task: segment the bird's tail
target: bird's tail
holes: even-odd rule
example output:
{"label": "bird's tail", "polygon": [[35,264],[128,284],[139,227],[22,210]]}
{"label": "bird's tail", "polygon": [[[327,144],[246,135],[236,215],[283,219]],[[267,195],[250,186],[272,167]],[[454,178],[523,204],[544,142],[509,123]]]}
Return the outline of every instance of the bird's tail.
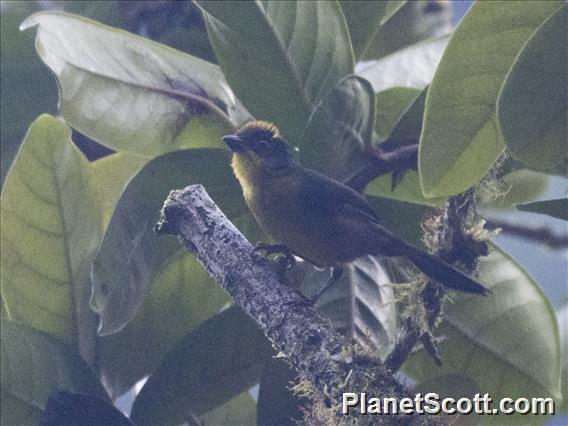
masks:
{"label": "bird's tail", "polygon": [[473,279],[469,277],[464,273],[453,267],[441,259],[430,254],[413,246],[405,244],[407,246],[405,251],[408,258],[421,270],[428,276],[446,287],[468,293],[480,294],[484,295],[488,295],[492,292]]}

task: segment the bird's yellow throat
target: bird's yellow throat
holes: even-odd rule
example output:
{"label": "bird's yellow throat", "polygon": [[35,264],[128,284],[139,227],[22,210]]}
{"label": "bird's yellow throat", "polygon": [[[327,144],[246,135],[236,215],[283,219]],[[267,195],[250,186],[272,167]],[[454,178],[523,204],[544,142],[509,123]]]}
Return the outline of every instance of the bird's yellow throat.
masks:
{"label": "bird's yellow throat", "polygon": [[258,176],[257,165],[255,159],[250,155],[243,153],[234,153],[232,157],[231,165],[234,173],[242,188],[245,199],[249,200],[253,193],[253,188],[252,186],[254,181]]}

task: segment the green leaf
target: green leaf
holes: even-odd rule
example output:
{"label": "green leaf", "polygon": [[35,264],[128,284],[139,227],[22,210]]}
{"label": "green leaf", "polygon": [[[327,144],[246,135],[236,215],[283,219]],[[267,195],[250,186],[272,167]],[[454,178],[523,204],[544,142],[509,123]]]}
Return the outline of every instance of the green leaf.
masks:
{"label": "green leaf", "polygon": [[102,198],[104,222],[106,228],[109,222],[115,207],[128,181],[139,172],[142,167],[149,161],[148,158],[126,153],[115,153],[95,161],[92,165],[95,184],[101,194]]}
{"label": "green leaf", "polygon": [[41,6],[35,2],[14,2],[12,3],[2,3],[2,9],[0,15],[0,61],[1,65],[0,82],[0,123],[0,144],[1,178],[3,182],[23,140],[30,123],[41,114],[46,112],[57,113],[57,85],[55,80],[35,53],[33,42],[27,35],[18,31],[19,24],[25,17],[38,10]]}
{"label": "green leaf", "polygon": [[[496,249],[487,257],[481,259],[480,280],[493,291],[492,295],[486,298],[470,295],[456,294],[452,303],[448,304],[446,316],[437,334],[447,338],[439,345],[444,365],[440,368],[436,367],[430,357],[422,352],[411,357],[404,367],[405,373],[420,382],[446,375],[457,374],[466,377],[495,400],[505,397],[515,398],[520,397],[560,397],[560,372],[561,364],[559,334],[555,314],[543,292],[527,273],[502,251]],[[501,416],[490,420],[519,424],[519,417],[513,416],[506,418]],[[522,422],[526,421],[528,417],[522,416]]]}
{"label": "green leaf", "polygon": [[[149,292],[135,318],[120,332],[100,339],[100,355],[99,364],[106,385],[113,398],[121,395],[138,381],[152,372],[175,343],[194,328],[217,312],[228,299],[228,295],[212,280],[197,260],[181,249],[165,261],[149,284]],[[105,213],[110,216],[123,189],[130,177],[148,161],[144,158],[124,153],[117,153],[97,161],[93,165],[96,180],[99,188],[104,188]],[[256,223],[249,213],[232,220],[253,242],[263,239],[255,228]],[[132,353],[139,354],[133,358]]]}
{"label": "green leaf", "polygon": [[[397,316],[394,292],[390,285],[392,281],[387,272],[383,260],[376,257],[364,256],[345,266],[343,275],[334,285],[321,296],[316,305],[318,312],[330,320],[335,330],[358,342],[364,347],[370,347],[380,356],[386,355],[396,337]],[[329,277],[329,271],[318,272],[312,267],[302,286],[302,291],[306,294],[312,294],[325,284]]]}
{"label": "green leaf", "polygon": [[242,199],[242,193],[229,165],[229,156],[225,150],[205,149],[191,149],[164,154],[147,163],[142,169],[128,184],[121,196],[106,232],[99,252],[93,265],[93,296],[90,305],[100,316],[99,334],[104,335],[119,331],[131,320],[144,301],[150,282],[166,260],[179,249],[179,244],[175,238],[156,236],[152,230],[159,217],[159,212],[170,190],[182,188],[193,183],[202,183],[229,218],[237,217],[248,211]]}
{"label": "green leaf", "polygon": [[530,203],[517,205],[517,208],[522,211],[544,214],[550,216],[567,221],[568,221],[568,197],[563,199],[558,199],[541,201]]}
{"label": "green leaf", "polygon": [[388,7],[387,3],[383,1],[347,1],[343,0],[340,2],[342,11],[345,17],[349,31],[355,57],[357,59],[361,58],[372,39],[378,29]]}
{"label": "green leaf", "polygon": [[188,413],[200,416],[246,390],[260,379],[261,367],[270,357],[273,352],[270,344],[254,322],[234,306],[216,315],[186,337],[169,353],[164,361],[150,377],[138,395],[133,405],[131,418],[137,425],[178,424],[183,422]]}
{"label": "green leaf", "polygon": [[452,36],[428,92],[419,155],[419,171],[422,189],[426,197],[440,197],[457,194],[476,184],[487,172],[504,149],[496,118],[496,108],[497,96],[515,57],[537,27],[561,6],[562,2],[479,2],[474,4]]}
{"label": "green leaf", "polygon": [[412,103],[411,103],[406,111],[398,121],[392,130],[390,136],[391,140],[400,145],[414,144],[418,143],[422,129],[425,104],[425,101],[427,93],[427,88],[425,88],[420,93]]}
{"label": "green leaf", "polygon": [[343,180],[362,168],[365,160],[364,149],[371,144],[375,117],[375,102],[373,90],[367,81],[357,76],[350,76],[343,80],[330,92],[325,96],[317,107],[308,124],[303,137],[304,143],[299,152],[301,163],[305,166],[318,171],[339,180]]}
{"label": "green leaf", "polygon": [[58,390],[51,395],[43,412],[40,423],[41,426],[78,425],[102,425],[125,426],[134,426],[124,414],[112,405],[108,399],[104,400],[95,396]]}
{"label": "green leaf", "polygon": [[[417,384],[413,390],[416,394],[421,393],[423,395],[433,392],[437,394],[441,399],[449,397],[452,397],[458,400],[463,397],[472,399],[478,392],[481,396],[485,394],[484,390],[479,388],[479,384],[466,376],[455,374],[450,374],[446,375],[440,375],[433,378]],[[483,424],[481,415],[474,412],[464,415],[446,415],[442,414],[442,419],[446,419],[448,423],[463,426],[469,425],[476,426]]]}
{"label": "green leaf", "polygon": [[274,425],[285,426],[297,424],[304,418],[299,408],[307,402],[294,395],[290,388],[297,375],[286,362],[279,358],[270,358],[265,365],[260,382],[257,407],[257,413],[258,425]]}
{"label": "green leaf", "polygon": [[357,75],[366,79],[372,84],[375,94],[396,87],[408,87],[422,90],[430,83],[447,44],[449,39],[447,36],[443,36],[416,44],[394,53],[381,59],[362,64],[357,71]]}
{"label": "green leaf", "polygon": [[568,8],[565,3],[558,11],[542,24],[526,44],[515,61],[506,79],[498,99],[497,116],[504,140],[513,157],[531,167],[543,170],[552,168],[566,159],[568,134],[567,129],[568,97],[568,50],[566,42],[566,29],[568,25]]}
{"label": "green leaf", "polygon": [[193,146],[186,133],[199,132],[208,134],[207,147],[219,146],[221,133],[233,127],[241,113],[237,111],[234,96],[217,66],[132,34],[75,15],[53,12],[42,12],[31,16],[20,25],[23,30],[38,25],[36,47],[41,58],[57,76],[60,88],[60,110],[66,121],[81,132],[111,148],[151,156],[186,146]]}
{"label": "green leaf", "polygon": [[392,191],[392,180],[391,175],[384,175],[372,181],[365,189],[365,193],[369,195],[401,201],[409,203],[435,207],[441,207],[444,202],[444,198],[431,199],[425,198],[422,193],[419,180],[418,173],[414,171],[408,171],[404,176],[401,181],[397,183],[394,191]]}
{"label": "green leaf", "polygon": [[385,0],[386,6],[386,8],[381,24],[384,24],[394,16],[407,2],[407,0],[387,0],[386,2]]}
{"label": "green leaf", "polygon": [[[397,184],[393,192],[392,187],[392,179],[391,175],[384,175],[374,180],[366,187],[365,192],[370,195],[423,205],[439,207],[443,205],[444,199],[428,199],[423,196],[419,180],[418,173],[413,171],[407,171],[401,181],[397,182]],[[394,143],[398,146],[409,144],[417,143],[422,126],[422,120],[424,108],[424,103],[427,91],[425,88],[417,96],[414,91],[415,97],[403,113],[398,119],[395,124],[384,127],[392,127],[387,136],[390,142]],[[386,91],[396,95],[401,88],[397,88]],[[404,89],[407,90],[416,90],[414,89]],[[382,108],[388,108],[388,106]]]}
{"label": "green leaf", "polygon": [[[495,208],[509,208],[518,203],[532,200],[542,195],[548,186],[549,176],[544,174],[525,169],[519,169],[507,174],[502,178],[506,187],[496,189],[492,187],[493,183],[490,179],[486,185],[481,185],[477,193],[480,205]],[[497,191],[504,191],[500,193]]]}
{"label": "green leaf", "polygon": [[42,413],[40,409],[29,404],[28,404],[22,400],[12,396],[2,387],[0,391],[0,404],[2,408],[0,411],[0,424],[5,425],[38,425]]}
{"label": "green leaf", "polygon": [[227,293],[211,279],[209,275],[193,256],[189,255],[184,249],[180,249],[162,265],[149,285],[149,292],[142,306],[132,321],[119,332],[99,339],[99,365],[105,383],[113,398],[120,396],[129,389],[138,381],[152,373],[159,365],[170,350],[186,335],[218,312],[229,299]]}
{"label": "green leaf", "polygon": [[93,348],[96,320],[88,305],[90,293],[90,264],[96,252],[102,232],[98,196],[91,183],[91,166],[71,141],[71,130],[52,116],[42,115],[31,126],[15,162],[9,173],[2,193],[1,212],[1,227],[2,249],[1,263],[2,283],[2,301],[8,317],[21,323],[80,343],[82,355],[89,359],[94,353]]}
{"label": "green leaf", "polygon": [[432,1],[411,1],[407,2],[387,1],[387,11],[381,25],[376,32],[367,49],[363,58],[367,60],[379,59],[426,40],[448,34],[452,29],[451,21],[452,15],[451,6],[448,2]]}
{"label": "green leaf", "polygon": [[201,421],[206,425],[223,426],[232,426],[236,425],[247,426],[253,426],[257,424],[256,413],[256,402],[250,394],[249,392],[244,392],[239,395],[231,399],[221,406],[207,413],[200,417]]}
{"label": "green leaf", "polygon": [[376,94],[376,119],[375,128],[380,140],[386,140],[390,135],[394,127],[398,123],[421,93],[419,89],[407,87],[397,87],[385,90]]}
{"label": "green leaf", "polygon": [[[479,188],[477,194],[481,206],[495,208],[508,208],[517,203],[532,200],[540,196],[545,191],[548,184],[548,176],[540,173],[525,169],[521,169],[507,174],[503,179],[505,187],[501,189],[492,187],[493,182],[489,181],[487,185]],[[443,205],[445,198],[425,198],[422,193],[418,175],[415,171],[409,171],[397,185],[394,191],[391,191],[391,177],[386,175],[373,180],[365,189],[365,194],[428,206],[439,207]],[[496,191],[505,191],[500,193]]]}
{"label": "green leaf", "polygon": [[300,144],[302,133],[314,105],[343,78],[353,72],[354,62],[348,31],[339,3],[335,1],[317,2],[226,2],[202,1],[198,3],[204,10],[209,36],[226,78],[240,100],[256,118],[268,120],[276,123],[293,144]]}
{"label": "green leaf", "polygon": [[9,320],[3,320],[1,330],[1,348],[2,424],[8,425],[23,424],[18,422],[30,418],[38,418],[39,410],[43,410],[50,395],[57,390],[67,390],[84,394],[97,396],[111,403],[102,385],[94,373],[81,358],[78,352],[60,340],[50,335]]}
{"label": "green leaf", "polygon": [[431,208],[425,205],[412,203],[381,197],[373,196],[369,196],[368,201],[371,205],[385,227],[405,241],[411,242],[415,245],[422,245],[422,222],[425,215]]}

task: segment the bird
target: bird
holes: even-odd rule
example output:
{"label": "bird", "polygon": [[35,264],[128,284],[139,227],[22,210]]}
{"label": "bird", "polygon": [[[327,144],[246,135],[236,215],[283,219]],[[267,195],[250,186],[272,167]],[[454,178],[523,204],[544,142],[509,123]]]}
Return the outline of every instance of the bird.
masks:
{"label": "bird", "polygon": [[478,282],[439,258],[402,240],[386,228],[363,196],[356,191],[340,182],[310,169],[301,166],[294,156],[294,150],[274,124],[266,121],[254,120],[243,125],[233,134],[224,136],[223,141],[232,153],[231,166],[241,187],[245,201],[262,230],[278,244],[258,243],[256,250],[297,256],[319,268],[330,268],[331,273],[330,280],[307,300],[314,304],[328,288],[341,277],[345,266],[359,257],[369,255],[406,258],[430,278],[447,288],[475,294],[488,295],[490,291]]}

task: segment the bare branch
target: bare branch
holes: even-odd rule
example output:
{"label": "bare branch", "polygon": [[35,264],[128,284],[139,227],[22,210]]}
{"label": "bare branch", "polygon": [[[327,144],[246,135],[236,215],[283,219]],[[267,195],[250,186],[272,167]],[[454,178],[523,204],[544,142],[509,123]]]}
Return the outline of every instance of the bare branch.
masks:
{"label": "bare branch", "polygon": [[562,250],[568,248],[568,234],[560,235],[556,234],[549,228],[545,226],[539,227],[528,227],[525,225],[517,224],[497,219],[491,219],[486,221],[486,227],[491,230],[501,229],[501,232],[528,240],[545,245],[551,249],[558,250]]}

